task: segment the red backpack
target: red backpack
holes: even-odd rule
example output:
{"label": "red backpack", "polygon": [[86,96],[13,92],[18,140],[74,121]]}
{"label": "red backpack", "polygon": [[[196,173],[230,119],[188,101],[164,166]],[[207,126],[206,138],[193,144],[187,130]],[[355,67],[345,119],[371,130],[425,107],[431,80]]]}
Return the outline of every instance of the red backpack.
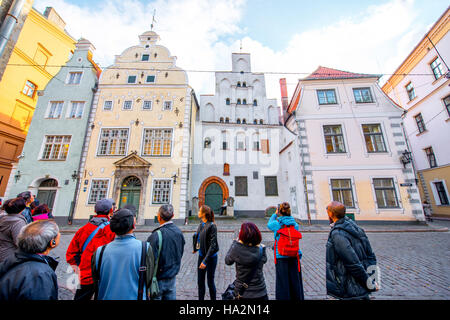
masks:
{"label": "red backpack", "polygon": [[285,226],[276,232],[279,236],[278,240],[275,241],[274,256],[275,256],[274,261],[276,265],[276,256],[277,248],[278,246],[278,251],[280,255],[291,257],[297,257],[298,261],[298,267],[299,273],[301,269],[300,265],[299,250],[299,241],[302,237],[301,233],[296,230],[294,226]]}

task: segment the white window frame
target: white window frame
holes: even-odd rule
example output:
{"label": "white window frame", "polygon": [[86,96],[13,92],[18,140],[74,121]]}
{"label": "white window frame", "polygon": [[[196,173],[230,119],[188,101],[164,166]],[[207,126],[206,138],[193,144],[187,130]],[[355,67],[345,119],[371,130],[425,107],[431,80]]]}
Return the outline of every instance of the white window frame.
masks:
{"label": "white window frame", "polygon": [[435,184],[436,182],[440,182],[443,184],[445,192],[446,192],[447,198],[450,202],[450,197],[448,189],[446,183],[446,181],[441,179],[436,179],[429,181],[430,185],[433,195],[435,202],[437,206],[448,207],[449,207],[449,205],[441,204],[440,198]]}
{"label": "white window frame", "polygon": [[[351,153],[349,149],[350,145],[347,138],[345,125],[344,122],[332,121],[327,121],[319,123],[321,127],[320,127],[322,138],[323,156],[327,159],[330,155],[331,157],[340,156],[347,156],[348,159],[351,155]],[[342,129],[342,133],[344,141],[344,145],[346,152],[342,153],[327,153],[327,152],[324,129],[323,131],[324,126],[330,126],[333,125],[340,125]]]}
{"label": "white window frame", "polygon": [[[173,107],[173,101],[171,100],[164,100],[163,103],[162,107],[162,111],[172,111]],[[170,109],[165,109],[166,102],[169,102],[170,104]]]}
{"label": "white window frame", "polygon": [[[86,103],[85,101],[69,101],[68,104],[68,106],[66,114],[66,118],[71,119],[82,119],[84,114],[84,111]],[[70,115],[72,111],[73,105],[73,103],[83,103],[81,112],[82,111],[79,117],[76,116],[78,113],[78,106],[75,113],[75,116],[72,117]]]}
{"label": "white window frame", "polygon": [[[133,109],[133,100],[124,100],[122,106],[122,110],[125,111],[132,111]],[[129,101],[130,103],[131,101],[130,106],[130,108],[128,109],[125,108],[125,103]]]}
{"label": "white window frame", "polygon": [[[314,92],[315,98],[316,108],[319,109],[323,107],[327,108],[330,107],[335,107],[342,108],[342,104],[340,98],[339,88],[335,86],[325,86],[323,87],[314,87],[309,90],[315,91]],[[336,95],[336,104],[319,104],[319,100],[317,91],[321,91],[322,90],[334,90]]]}
{"label": "white window frame", "polygon": [[[129,127],[111,127],[107,126],[109,127],[101,127],[98,134],[97,141],[97,146],[95,155],[96,159],[98,157],[102,158],[105,157],[122,157],[128,154],[128,150],[130,141],[130,136],[131,128]],[[109,154],[101,155],[99,154],[100,144],[99,145],[101,138],[103,128],[104,129],[119,129],[117,130],[123,129],[127,129],[128,131],[127,141],[125,151],[125,153],[121,155],[107,155]]]}
{"label": "white window frame", "polygon": [[[104,100],[103,103],[103,111],[113,111],[114,105],[114,100]],[[105,109],[106,102],[111,102],[111,109]]]}
{"label": "white window frame", "polygon": [[[54,101],[50,101],[49,100],[48,105],[45,118],[48,119],[61,119],[61,118],[63,114],[65,103],[65,101],[60,101],[56,100]],[[56,103],[54,102],[62,103],[61,110],[59,117],[50,117],[51,107],[52,107],[52,103]]]}
{"label": "white window frame", "polygon": [[90,203],[89,201],[91,196],[93,183],[95,181],[101,180],[105,180],[108,181],[107,185],[107,189],[106,193],[105,198],[108,198],[111,184],[111,179],[109,178],[91,178],[90,181],[89,191],[88,196],[86,200],[86,205],[89,206],[93,206],[95,205],[95,201],[94,203]]}
{"label": "white window frame", "polygon": [[[62,134],[46,134],[48,135],[44,135],[43,141],[41,147],[37,160],[40,161],[65,161],[69,158],[70,154],[70,148],[72,141],[73,136],[72,135]],[[43,153],[45,148],[46,142],[48,136],[66,136],[70,137],[70,140],[68,149],[67,154],[65,159],[44,159],[43,157]]]}
{"label": "white window frame", "polygon": [[[151,74],[147,74],[145,79],[145,83],[156,83],[156,75]],[[153,76],[154,77],[154,81],[152,82],[147,81],[149,76]]]}
{"label": "white window frame", "polygon": [[[377,214],[380,214],[380,211],[385,212],[383,211],[390,212],[401,212],[403,215],[405,212],[405,210],[403,206],[402,199],[398,182],[396,176],[391,176],[381,175],[379,176],[370,176],[371,189],[375,208]],[[393,179],[393,182],[399,206],[398,208],[379,208],[378,205],[376,196],[374,183],[373,179]]]}
{"label": "white window frame", "polygon": [[166,180],[170,181],[169,201],[168,204],[172,203],[173,185],[173,178],[153,178],[152,181],[152,185],[150,197],[151,197],[150,205],[159,206],[167,203],[155,203],[153,202],[154,198],[154,192],[155,182],[158,181],[162,180]]}
{"label": "white window frame", "polygon": [[[83,79],[84,73],[82,70],[69,70],[67,74],[66,80],[65,83],[66,85],[73,86],[80,85]],[[70,75],[74,73],[80,73],[80,79],[78,83],[69,83],[71,77],[72,76]]]}
{"label": "white window frame", "polygon": [[[153,101],[151,100],[143,100],[142,106],[142,110],[145,111],[152,111],[153,109]],[[145,102],[150,102],[150,108],[146,109],[144,108]]]}
{"label": "white window frame", "polygon": [[[163,158],[172,158],[173,154],[174,145],[175,133],[175,128],[171,127],[144,127],[142,131],[141,142],[141,156],[144,157]],[[172,130],[172,137],[170,155],[150,155],[144,154],[144,150],[145,144],[144,140],[145,138],[145,134],[146,130],[153,130],[151,129],[160,130],[165,130],[169,129]]]}
{"label": "white window frame", "polygon": [[[351,89],[352,91],[354,104],[359,106],[361,105],[365,105],[376,104],[376,101],[373,88],[371,87],[373,86],[362,86],[360,87],[352,87]],[[371,102],[358,102],[356,101],[356,97],[354,92],[355,88],[356,90],[361,89],[369,89],[369,90],[372,100]]]}
{"label": "white window frame", "polygon": [[[135,84],[137,83],[137,79],[138,79],[137,75],[127,75],[127,84]],[[135,81],[133,82],[129,82],[129,78],[134,76],[135,77]]]}
{"label": "white window frame", "polygon": [[352,194],[353,196],[354,208],[349,208],[351,212],[352,211],[353,211],[359,215],[360,211],[358,199],[356,191],[356,187],[353,176],[330,176],[329,178],[328,176],[328,181],[330,196],[330,201],[333,201],[333,190],[331,180],[337,180],[335,179],[344,180],[350,180],[351,182]]}
{"label": "white window frame", "polygon": [[[388,139],[388,135],[383,120],[375,120],[371,121],[358,121],[360,133],[361,133],[362,142],[364,150],[364,155],[365,157],[374,156],[380,156],[384,155],[385,156],[387,155],[392,156],[392,152],[390,146],[390,142]],[[383,140],[385,145],[386,151],[382,152],[368,152],[367,145],[365,139],[364,131],[363,130],[362,125],[372,125],[374,124],[379,124],[381,127]]]}

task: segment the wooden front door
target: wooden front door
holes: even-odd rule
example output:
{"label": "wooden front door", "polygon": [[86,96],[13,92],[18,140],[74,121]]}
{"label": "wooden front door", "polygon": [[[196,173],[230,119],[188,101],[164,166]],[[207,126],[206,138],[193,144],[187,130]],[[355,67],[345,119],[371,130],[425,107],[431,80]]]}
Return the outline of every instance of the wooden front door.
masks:
{"label": "wooden front door", "polygon": [[216,215],[220,214],[221,207],[223,202],[223,195],[222,188],[216,183],[212,183],[207,186],[207,187],[205,191],[205,204],[211,208],[214,212],[215,216]]}
{"label": "wooden front door", "polygon": [[129,177],[124,179],[121,188],[120,197],[119,208],[122,208],[127,205],[133,205],[136,209],[136,213],[140,212],[139,211],[139,207],[141,188],[141,184],[140,180],[136,177]]}

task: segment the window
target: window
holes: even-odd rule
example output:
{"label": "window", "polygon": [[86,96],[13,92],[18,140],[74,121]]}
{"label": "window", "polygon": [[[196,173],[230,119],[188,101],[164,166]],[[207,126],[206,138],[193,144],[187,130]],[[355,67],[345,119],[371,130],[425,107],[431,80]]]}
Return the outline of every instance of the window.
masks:
{"label": "window", "polygon": [[317,90],[317,94],[319,103],[319,105],[336,104],[337,104],[335,89],[328,89],[326,90]]}
{"label": "window", "polygon": [[132,76],[128,76],[128,81],[126,81],[130,84],[135,83],[136,81],[136,76],[134,75]]}
{"label": "window", "polygon": [[262,151],[263,154],[269,154],[270,152],[269,140],[267,139],[261,139]]}
{"label": "window", "polygon": [[237,104],[240,105],[241,103],[241,99],[237,99]]}
{"label": "window", "polygon": [[430,65],[431,68],[433,72],[434,76],[436,80],[441,77],[444,73],[444,70],[442,65],[438,58],[436,56],[436,58]]}
{"label": "window", "polygon": [[254,119],[253,124],[257,124],[258,123],[257,119]]}
{"label": "window", "polygon": [[246,82],[243,82],[243,85],[241,86],[246,87]]}
{"label": "window", "polygon": [[226,100],[226,105],[230,105],[230,100],[228,97]]}
{"label": "window", "polygon": [[446,190],[442,181],[438,181],[440,182],[433,182],[435,186],[436,190],[437,193],[440,201],[440,205],[449,205],[449,202]]}
{"label": "window", "polygon": [[142,61],[149,61],[149,54],[143,54],[142,57]]}
{"label": "window", "polygon": [[211,147],[211,140],[208,136],[207,138],[205,138],[204,143],[204,147],[206,150],[206,148],[210,149]]}
{"label": "window", "polygon": [[148,75],[146,79],[146,82],[149,83],[154,83],[155,81],[155,76],[153,75]]}
{"label": "window", "polygon": [[241,83],[239,82],[237,82],[237,87],[241,87]]}
{"label": "window", "polygon": [[362,127],[366,144],[367,151],[368,153],[387,152],[383,137],[382,129],[380,124],[363,124]]}
{"label": "window", "polygon": [[71,138],[70,136],[46,136],[45,138],[44,147],[41,158],[41,160],[66,160],[70,144]]}
{"label": "window", "polygon": [[104,103],[103,110],[108,111],[112,110],[113,102],[110,100],[106,100],[108,101],[104,101]]}
{"label": "window", "polygon": [[152,203],[155,204],[166,204],[170,203],[171,185],[171,180],[165,179],[159,179],[157,180],[153,180],[153,186]]}
{"label": "window", "polygon": [[264,177],[265,187],[265,195],[268,196],[278,196],[277,177],[275,176],[266,176]]}
{"label": "window", "polygon": [[47,118],[56,119],[60,118],[61,116],[63,106],[64,102],[62,101],[51,101],[50,104],[50,109]]}
{"label": "window", "polygon": [[68,116],[70,118],[81,118],[83,114],[84,106],[85,103],[81,101],[72,101],[71,104],[70,112]]}
{"label": "window", "polygon": [[255,98],[253,101],[253,106],[257,106],[257,101]]}
{"label": "window", "polygon": [[98,151],[96,155],[126,155],[126,147],[128,139],[128,129],[111,129],[103,128],[101,131]]}
{"label": "window", "polygon": [[399,204],[394,184],[394,180],[391,178],[373,178],[373,182],[376,198],[378,208],[399,208]]}
{"label": "window", "polygon": [[150,156],[171,156],[172,145],[172,141],[173,129],[144,129],[144,136],[143,155]]}
{"label": "window", "polygon": [[418,128],[419,132],[420,133],[424,132],[426,129],[424,121],[422,116],[420,112],[419,114],[414,117]]}
{"label": "window", "polygon": [[253,171],[253,179],[255,180],[259,179],[259,172],[257,171]]}
{"label": "window", "polygon": [[222,150],[227,150],[228,148],[227,136],[226,131],[223,131],[222,134]]}
{"label": "window", "polygon": [[132,108],[132,100],[125,100],[123,106],[123,110],[131,110]]}
{"label": "window", "polygon": [[370,88],[353,88],[353,91],[356,103],[370,103],[374,102],[371,93]]}
{"label": "window", "polygon": [[229,176],[230,174],[230,165],[228,163],[224,163],[223,174],[225,176]]}
{"label": "window", "polygon": [[247,177],[245,176],[236,176],[235,179],[235,196],[248,196],[248,188]]}
{"label": "window", "polygon": [[253,144],[253,150],[256,151],[260,151],[260,142],[258,141],[254,141]]}
{"label": "window", "polygon": [[263,119],[260,119],[260,124],[264,124],[264,123]]}
{"label": "window", "polygon": [[142,109],[145,110],[152,110],[152,101],[145,100],[143,103]]}
{"label": "window", "polygon": [[245,135],[241,134],[239,134],[236,139],[236,150],[241,150],[241,151],[245,150]]}
{"label": "window", "polygon": [[228,116],[225,120],[225,123],[229,123],[230,122]]}
{"label": "window", "polygon": [[172,101],[164,101],[163,110],[164,111],[170,111],[172,108]]}
{"label": "window", "polygon": [[225,122],[224,121],[224,118],[222,116],[219,121],[221,123]]}
{"label": "window", "polygon": [[426,154],[430,167],[431,168],[437,167],[437,164],[434,152],[432,148],[433,147],[427,147],[429,148],[425,148],[424,150]]}
{"label": "window", "polygon": [[34,97],[36,90],[36,85],[33,83],[27,80],[23,89],[22,93],[26,95],[31,98],[35,98]]}
{"label": "window", "polygon": [[346,151],[345,147],[343,134],[341,125],[325,125],[324,127],[323,125],[323,130],[325,139],[326,149],[326,153],[345,153]]}
{"label": "window", "polygon": [[353,195],[352,184],[351,179],[331,179],[331,181],[332,197],[333,201],[337,201],[343,203],[346,207],[351,208],[355,208],[355,205]]}
{"label": "window", "polygon": [[243,100],[242,104],[246,105],[247,103],[246,99],[243,99]]}
{"label": "window", "polygon": [[79,84],[81,79],[82,73],[83,72],[69,72],[69,76],[68,79],[67,84]]}
{"label": "window", "polygon": [[237,124],[241,124],[241,120],[238,118],[236,122]]}
{"label": "window", "polygon": [[89,197],[88,204],[95,204],[98,200],[105,199],[107,196],[108,188],[109,184],[109,180],[105,179],[93,179],[91,185],[90,193]]}
{"label": "window", "polygon": [[406,88],[405,86],[408,96],[408,97],[410,101],[412,100],[416,97],[414,89],[414,87],[413,87],[411,82],[409,82],[406,86]]}
{"label": "window", "polygon": [[444,104],[446,108],[449,118],[450,116],[450,95],[449,95],[443,99]]}
{"label": "window", "polygon": [[247,123],[245,118],[244,120],[243,118],[242,123],[242,124],[246,124]]}

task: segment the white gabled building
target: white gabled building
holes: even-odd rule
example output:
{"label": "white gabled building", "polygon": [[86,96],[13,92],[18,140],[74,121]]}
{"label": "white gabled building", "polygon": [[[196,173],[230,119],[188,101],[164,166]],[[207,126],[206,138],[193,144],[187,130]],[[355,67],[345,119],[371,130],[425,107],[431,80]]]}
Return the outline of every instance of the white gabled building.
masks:
{"label": "white gabled building", "polygon": [[[281,149],[281,171],[288,171],[289,179],[283,182],[289,190],[292,198],[296,198],[299,211],[297,218],[307,219],[309,214],[311,220],[328,220],[326,207],[333,199],[342,202],[347,206],[347,213],[354,214],[355,221],[424,221],[420,198],[411,163],[404,167],[400,159],[407,147],[401,125],[403,110],[384,94],[378,84],[379,75],[358,74],[322,67],[320,67],[309,76],[299,81],[287,111],[286,127],[295,134],[287,134]],[[297,162],[296,166],[290,165],[292,161]]]}
{"label": "white gabled building", "polygon": [[[264,216],[264,212],[268,207],[275,206],[281,201],[280,192],[280,177],[278,155],[281,126],[279,118],[280,112],[276,99],[267,99],[264,74],[251,72],[250,54],[244,53],[232,53],[232,70],[227,72],[215,72],[215,95],[200,95],[200,115],[196,128],[194,148],[194,164],[192,170],[192,185],[193,211],[197,209],[195,198],[198,198],[198,205],[206,204],[213,208],[216,214],[220,214],[220,208],[224,200],[231,198],[228,205],[234,207],[234,214],[238,216]],[[227,214],[233,214],[231,209]]]}

